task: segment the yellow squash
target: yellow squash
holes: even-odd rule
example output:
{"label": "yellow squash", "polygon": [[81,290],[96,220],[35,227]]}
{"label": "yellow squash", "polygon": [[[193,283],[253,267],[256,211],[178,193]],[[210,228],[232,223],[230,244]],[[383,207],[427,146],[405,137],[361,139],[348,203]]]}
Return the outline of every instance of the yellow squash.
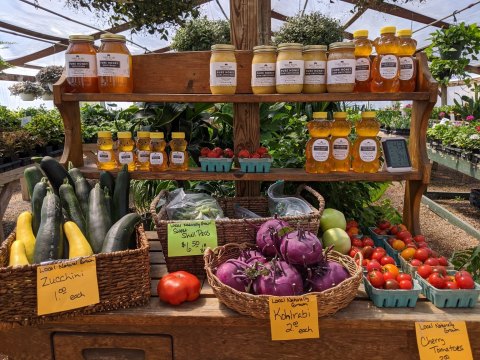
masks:
{"label": "yellow squash", "polygon": [[85,256],[93,255],[92,249],[90,245],[78,226],[72,221],[68,221],[64,223],[64,231],[68,241],[69,245],[69,259]]}
{"label": "yellow squash", "polygon": [[17,240],[12,243],[10,250],[9,262],[9,266],[16,266],[27,265],[30,263],[29,262],[26,255],[25,246],[23,242]]}
{"label": "yellow squash", "polygon": [[34,252],[35,246],[35,237],[32,228],[32,213],[28,211],[24,211],[19,215],[17,219],[16,236],[16,241],[20,241],[24,244],[25,248],[26,255],[29,263],[33,263]]}

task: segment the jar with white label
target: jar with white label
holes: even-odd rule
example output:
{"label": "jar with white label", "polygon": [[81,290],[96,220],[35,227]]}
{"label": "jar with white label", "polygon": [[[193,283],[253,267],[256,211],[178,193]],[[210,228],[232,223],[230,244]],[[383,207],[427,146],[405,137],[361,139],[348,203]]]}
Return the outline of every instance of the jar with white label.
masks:
{"label": "jar with white label", "polygon": [[188,170],[188,164],[189,158],[187,150],[186,151],[187,146],[187,142],[185,139],[185,132],[172,132],[172,139],[169,144],[171,150],[169,157],[169,168],[172,170],[178,170],[183,171]]}
{"label": "jar with white label", "polygon": [[253,48],[252,70],[251,77],[251,82],[252,92],[255,94],[272,94],[276,92],[275,81],[276,55],[276,47],[274,46],[261,45]]}
{"label": "jar with white label", "polygon": [[370,92],[371,66],[370,56],[372,52],[372,42],[368,38],[368,30],[358,30],[353,33],[355,46],[356,67],[355,72],[355,80],[356,82],[354,92]]}
{"label": "jar with white label", "polygon": [[355,72],[356,64],[354,52],[355,46],[353,42],[336,42],[329,45],[329,53],[327,65],[327,91],[333,93],[340,93],[353,92],[355,85]]}
{"label": "jar with white label", "polygon": [[304,80],[303,93],[323,93],[327,91],[326,85],[327,49],[327,45],[308,45],[304,47],[304,53],[303,51],[305,73],[304,74]]}
{"label": "jar with white label", "polygon": [[136,159],[135,164],[136,170],[143,170],[147,171],[150,170],[150,133],[146,131],[137,131],[136,150]]}
{"label": "jar with white label", "polygon": [[164,132],[150,132],[150,171],[165,171],[168,167],[168,161],[167,155],[165,149],[167,144],[164,138]]}
{"label": "jar with white label", "polygon": [[97,148],[98,148],[97,155],[97,168],[100,170],[107,170],[107,171],[116,169],[117,165],[113,148],[114,144],[112,137],[112,133],[109,131],[98,131]]}
{"label": "jar with white label", "polygon": [[124,165],[128,165],[128,171],[135,171],[135,157],[134,152],[135,142],[133,141],[131,132],[128,131],[124,132],[117,132],[118,142],[117,151],[118,163],[119,169],[122,169]]}
{"label": "jar with white label", "polygon": [[399,91],[404,92],[411,92],[415,91],[416,87],[417,68],[416,61],[413,57],[416,51],[416,47],[417,43],[416,40],[412,39],[412,30],[408,29],[402,29],[397,31],[397,36],[399,40],[399,49],[397,54],[399,58],[400,69],[399,74],[399,80],[400,86]]}
{"label": "jar with white label", "polygon": [[347,112],[334,112],[333,116],[334,118],[331,131],[332,157],[333,158],[332,165],[332,171],[341,172],[346,172],[350,171],[351,165],[351,146],[349,138],[351,131],[351,125],[347,119]]}
{"label": "jar with white label", "polygon": [[282,94],[301,93],[303,88],[304,80],[304,72],[303,45],[298,43],[283,43],[278,45],[278,54],[276,64],[276,92]]}
{"label": "jar with white label", "polygon": [[211,93],[215,95],[217,94],[230,95],[235,94],[237,83],[237,65],[235,55],[235,46],[228,44],[216,44],[211,47],[210,70],[210,87]]}
{"label": "jar with white label", "polygon": [[93,36],[85,35],[69,35],[69,45],[65,53],[66,80],[67,84],[66,91],[74,93],[98,93],[98,82],[96,66],[96,50],[93,44],[94,39]]}
{"label": "jar with white label", "polygon": [[376,119],[376,113],[373,111],[367,111],[361,113],[361,120],[356,125],[356,130],[357,138],[355,141],[353,149],[353,158],[352,167],[353,171],[360,173],[374,173],[379,171],[380,167],[380,144],[377,138],[377,135],[380,129],[380,125]]}
{"label": "jar with white label", "polygon": [[399,40],[395,35],[396,27],[392,26],[387,26],[382,28],[380,32],[381,34],[380,38],[375,39],[374,43],[377,54],[372,63],[372,68],[371,72],[372,76],[371,87],[371,92],[386,92],[390,93],[399,91],[400,84],[399,81],[399,71],[400,69],[398,56],[397,56],[399,48]]}
{"label": "jar with white label", "polygon": [[125,36],[116,34],[101,34],[101,45],[97,54],[97,67],[99,91],[102,93],[132,93],[133,89],[132,66],[132,60],[131,55],[126,45],[126,40]]}
{"label": "jar with white label", "polygon": [[307,125],[309,133],[311,137],[307,143],[306,148],[306,160],[305,169],[307,173],[313,173],[317,174],[322,173],[328,173],[331,171],[332,163],[332,158],[331,143],[329,138],[332,124],[327,118],[327,112],[313,112],[313,121],[309,121]]}

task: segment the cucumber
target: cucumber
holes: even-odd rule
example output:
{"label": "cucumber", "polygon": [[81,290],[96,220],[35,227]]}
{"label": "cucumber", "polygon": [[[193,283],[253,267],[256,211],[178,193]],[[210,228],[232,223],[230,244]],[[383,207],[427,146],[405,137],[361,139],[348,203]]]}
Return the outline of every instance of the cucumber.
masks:
{"label": "cucumber", "polygon": [[63,239],[62,212],[59,197],[51,191],[49,191],[43,201],[41,213],[41,222],[36,236],[36,240],[34,252],[34,263],[40,263],[46,261],[61,259],[63,255]]}
{"label": "cucumber", "polygon": [[73,167],[73,165],[70,161],[68,167],[69,168],[68,173],[71,177],[74,183],[74,188],[76,196],[80,204],[83,213],[86,219],[88,211],[88,202],[89,196],[91,189],[90,183],[86,180],[81,172],[78,168]]}
{"label": "cucumber", "polygon": [[64,183],[65,177],[69,183],[73,188],[74,183],[67,171],[58,161],[53,158],[49,156],[45,156],[40,162],[40,166],[43,171],[49,180],[53,190],[57,196],[60,186]]}
{"label": "cucumber", "polygon": [[113,215],[112,211],[113,207],[112,196],[111,196],[107,187],[105,187],[103,191],[104,191],[105,205],[108,215],[109,213],[110,219],[110,221],[113,217]]}
{"label": "cucumber", "polygon": [[129,197],[130,179],[130,175],[128,171],[128,166],[124,165],[117,175],[113,196],[113,213],[112,222],[116,222],[128,213]]}
{"label": "cucumber", "polygon": [[31,197],[32,221],[32,229],[35,236],[38,231],[40,225],[41,219],[41,213],[43,201],[47,194],[48,187],[48,179],[44,177],[41,181],[36,184],[33,190]]}
{"label": "cucumber", "polygon": [[131,213],[126,215],[119,220],[114,224],[112,226],[106,235],[101,252],[103,253],[107,253],[116,251],[120,251],[128,249],[129,242],[132,235],[135,229],[135,226],[141,219],[139,215],[135,213]]}
{"label": "cucumber", "polygon": [[96,184],[90,193],[89,199],[88,222],[88,236],[87,238],[94,253],[98,253],[102,251],[103,242],[111,226],[111,221],[110,214],[107,209],[104,190],[101,189],[100,184]]}
{"label": "cucumber", "polygon": [[31,166],[27,167],[24,171],[24,177],[26,182],[28,193],[31,200],[32,197],[34,188],[36,184],[40,182],[44,175],[38,166]]}
{"label": "cucumber", "polygon": [[100,185],[103,190],[106,186],[107,187],[109,192],[110,197],[112,197],[114,192],[115,182],[113,175],[110,172],[106,171],[102,171],[99,176],[100,184]]}
{"label": "cucumber", "polygon": [[84,235],[85,237],[87,233],[86,221],[79,202],[75,194],[74,188],[67,182],[60,186],[59,191],[60,199],[62,208],[64,208],[67,215],[68,220],[75,222]]}

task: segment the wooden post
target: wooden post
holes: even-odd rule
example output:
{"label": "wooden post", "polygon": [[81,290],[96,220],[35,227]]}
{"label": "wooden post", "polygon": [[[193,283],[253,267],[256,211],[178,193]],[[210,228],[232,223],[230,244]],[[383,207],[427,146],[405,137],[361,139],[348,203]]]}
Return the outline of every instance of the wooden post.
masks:
{"label": "wooden post", "polygon": [[442,106],[446,106],[448,101],[448,89],[447,85],[443,84],[441,86],[441,104]]}
{"label": "wooden post", "polygon": [[[270,0],[230,0],[230,14],[231,36],[233,43],[238,50],[250,50],[255,46],[259,44],[267,43],[270,37],[270,22],[271,7]],[[245,103],[234,104],[234,151],[238,154],[239,148],[244,147],[253,152],[260,144],[260,128],[259,107],[258,103],[249,104]],[[236,182],[236,194],[239,196],[258,196],[260,192],[260,183],[256,182]],[[243,69],[243,71],[248,71],[248,69]]]}

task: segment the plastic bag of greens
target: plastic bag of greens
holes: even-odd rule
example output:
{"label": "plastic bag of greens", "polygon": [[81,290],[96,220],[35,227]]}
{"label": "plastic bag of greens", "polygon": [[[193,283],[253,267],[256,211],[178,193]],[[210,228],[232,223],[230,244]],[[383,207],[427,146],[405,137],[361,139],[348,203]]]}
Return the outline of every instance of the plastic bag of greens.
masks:
{"label": "plastic bag of greens", "polygon": [[268,198],[269,210],[271,215],[286,216],[295,216],[307,214],[311,213],[312,211],[308,203],[300,198],[289,196],[284,195],[284,181],[282,180],[276,182],[269,187],[267,192]]}
{"label": "plastic bag of greens", "polygon": [[177,189],[169,193],[168,202],[166,207],[167,215],[170,220],[202,220],[219,219],[224,217],[223,211],[216,200],[208,194],[202,193],[187,193],[182,189]]}

